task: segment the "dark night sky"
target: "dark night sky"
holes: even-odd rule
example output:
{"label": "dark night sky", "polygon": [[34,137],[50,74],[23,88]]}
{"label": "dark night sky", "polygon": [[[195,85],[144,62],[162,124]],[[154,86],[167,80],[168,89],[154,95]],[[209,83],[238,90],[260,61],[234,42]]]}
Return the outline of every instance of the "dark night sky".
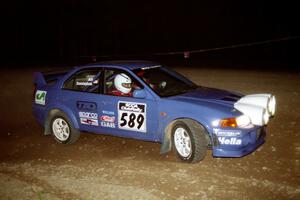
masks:
{"label": "dark night sky", "polygon": [[38,58],[46,60],[60,59],[60,60],[77,58],[81,56],[98,55],[148,54],[160,52],[178,51],[200,49],[279,38],[289,36],[299,35],[297,28],[299,24],[295,5],[283,1],[279,2],[255,1],[170,1],[127,1],[105,0],[94,1],[88,0],[84,1],[74,0],[70,1],[62,0],[60,1],[12,1],[1,7],[4,23],[2,31],[2,46],[5,50],[4,60],[10,60],[15,57],[27,60]]}

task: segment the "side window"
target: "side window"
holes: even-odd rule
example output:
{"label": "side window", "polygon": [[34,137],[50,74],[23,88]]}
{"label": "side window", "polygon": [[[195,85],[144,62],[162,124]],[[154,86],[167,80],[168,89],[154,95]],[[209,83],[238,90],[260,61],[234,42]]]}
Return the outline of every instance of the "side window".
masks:
{"label": "side window", "polygon": [[95,93],[99,93],[100,86],[100,82],[101,70],[99,69],[87,69],[78,72],[65,82],[63,88],[65,89],[77,91]]}
{"label": "side window", "polygon": [[118,96],[123,96],[132,97],[133,95],[133,91],[137,89],[142,89],[142,85],[137,81],[128,73],[122,70],[114,69],[106,69],[104,75],[104,94]]}

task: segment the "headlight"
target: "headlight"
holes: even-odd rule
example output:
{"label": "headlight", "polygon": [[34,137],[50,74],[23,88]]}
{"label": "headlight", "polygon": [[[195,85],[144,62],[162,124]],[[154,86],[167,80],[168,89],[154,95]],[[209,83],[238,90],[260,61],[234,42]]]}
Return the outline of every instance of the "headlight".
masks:
{"label": "headlight", "polygon": [[250,118],[249,117],[245,115],[242,115],[238,117],[237,116],[236,120],[238,127],[244,127],[248,126],[251,122]]}
{"label": "headlight", "polygon": [[241,116],[234,118],[227,118],[220,120],[220,121],[219,125],[224,128],[228,128],[229,127],[234,128],[238,127],[241,128],[245,128],[252,123],[251,122],[251,121],[249,117],[245,115],[241,115]]}

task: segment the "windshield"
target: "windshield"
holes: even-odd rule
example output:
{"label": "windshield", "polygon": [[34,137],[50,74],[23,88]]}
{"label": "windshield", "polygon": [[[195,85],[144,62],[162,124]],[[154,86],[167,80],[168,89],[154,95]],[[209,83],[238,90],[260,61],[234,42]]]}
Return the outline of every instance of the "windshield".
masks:
{"label": "windshield", "polygon": [[188,92],[193,90],[197,88],[198,86],[183,76],[172,70],[163,67],[157,66],[158,67],[154,67],[142,68],[133,70],[134,73],[139,77],[157,94],[162,97],[166,97],[180,94]]}

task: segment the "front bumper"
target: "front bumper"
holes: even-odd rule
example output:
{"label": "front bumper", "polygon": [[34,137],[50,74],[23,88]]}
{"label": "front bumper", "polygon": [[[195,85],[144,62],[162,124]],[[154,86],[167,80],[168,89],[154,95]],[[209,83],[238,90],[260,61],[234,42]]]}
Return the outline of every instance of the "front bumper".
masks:
{"label": "front bumper", "polygon": [[266,129],[264,125],[264,127],[257,126],[252,129],[248,130],[247,129],[235,130],[222,130],[214,131],[214,145],[212,150],[213,152],[213,156],[216,157],[242,157],[254,151],[265,142],[266,133]]}

